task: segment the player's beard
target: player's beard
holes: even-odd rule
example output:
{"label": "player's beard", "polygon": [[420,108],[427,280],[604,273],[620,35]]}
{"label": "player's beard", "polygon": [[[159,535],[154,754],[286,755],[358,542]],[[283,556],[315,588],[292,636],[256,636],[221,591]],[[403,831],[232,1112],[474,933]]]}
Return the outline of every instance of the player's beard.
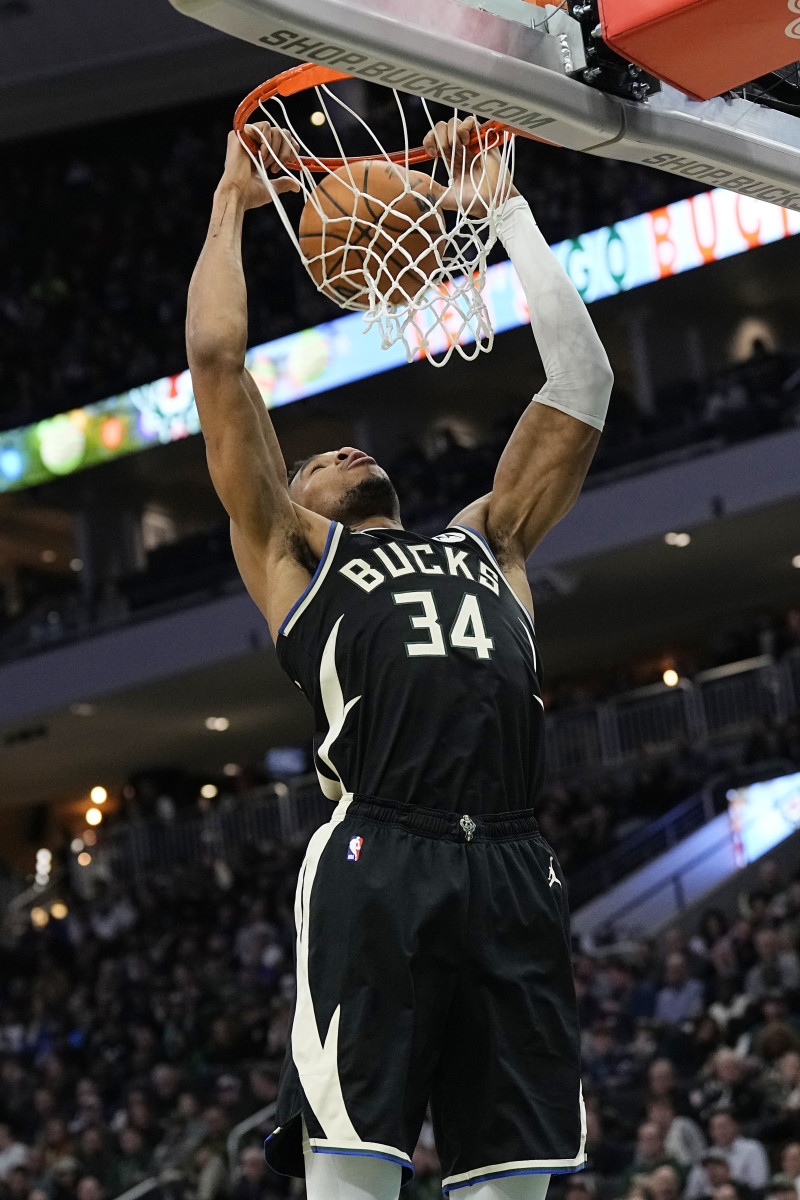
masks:
{"label": "player's beard", "polygon": [[341,497],[332,518],[347,526],[353,526],[374,517],[383,517],[399,521],[399,501],[394,486],[386,474],[371,474],[348,489]]}

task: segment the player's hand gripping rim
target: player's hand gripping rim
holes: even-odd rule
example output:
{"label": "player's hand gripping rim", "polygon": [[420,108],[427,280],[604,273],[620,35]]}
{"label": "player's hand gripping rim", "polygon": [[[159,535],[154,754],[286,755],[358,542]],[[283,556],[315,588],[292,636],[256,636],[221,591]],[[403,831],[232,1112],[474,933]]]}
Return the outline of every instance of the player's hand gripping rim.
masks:
{"label": "player's hand gripping rim", "polygon": [[452,181],[441,201],[442,207],[451,211],[464,211],[472,217],[484,217],[492,200],[498,206],[519,193],[514,186],[501,149],[503,134],[493,130],[481,136],[476,118],[471,116],[463,120],[456,117],[437,123],[424,138],[423,147],[432,159],[440,158],[444,161]]}
{"label": "player's hand gripping rim", "polygon": [[[301,191],[300,182],[285,168],[285,164],[299,156],[299,146],[289,133],[265,121],[246,125],[243,132],[258,146],[258,157],[261,167],[270,178],[270,186],[276,194]],[[246,209],[256,208],[271,202],[273,197],[251,156],[234,130],[228,134],[225,165],[221,184],[232,187],[240,193]]]}

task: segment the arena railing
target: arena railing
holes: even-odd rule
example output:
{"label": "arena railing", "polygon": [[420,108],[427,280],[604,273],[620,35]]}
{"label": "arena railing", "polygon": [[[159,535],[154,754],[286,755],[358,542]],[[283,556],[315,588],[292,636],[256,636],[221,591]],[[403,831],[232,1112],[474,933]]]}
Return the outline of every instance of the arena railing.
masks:
{"label": "arena railing", "polygon": [[713,745],[745,735],[767,722],[782,722],[800,708],[800,654],[791,654],[778,661],[766,655],[707,670],[672,687],[660,683],[627,693],[597,704],[549,713],[547,740],[548,765],[551,773],[569,775],[604,767],[622,766],[685,747]]}
{"label": "arena railing", "polygon": [[[766,655],[706,671],[672,688],[659,684],[624,694],[600,703],[550,713],[547,738],[548,765],[551,776],[573,779],[607,768],[636,769],[641,764],[692,747],[722,747],[726,741],[734,743],[767,724],[778,723],[800,708],[800,656],[791,654],[776,662]],[[271,841],[301,845],[332,811],[313,775],[256,789],[244,797],[224,797],[217,807],[206,812],[110,825],[104,824],[89,867],[79,867],[75,858],[70,861],[71,883],[81,894],[90,895],[96,879],[145,883],[153,870],[171,870],[178,864],[236,862],[252,847]],[[629,835],[606,859],[602,868],[592,865],[592,889],[602,888],[601,870],[617,879],[623,867],[640,866],[709,819],[708,791],[686,800],[666,816]],[[580,875],[572,886],[581,891]]]}

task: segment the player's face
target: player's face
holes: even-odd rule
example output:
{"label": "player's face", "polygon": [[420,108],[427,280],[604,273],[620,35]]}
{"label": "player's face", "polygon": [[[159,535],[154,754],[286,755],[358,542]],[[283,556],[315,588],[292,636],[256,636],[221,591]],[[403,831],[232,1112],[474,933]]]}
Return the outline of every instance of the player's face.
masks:
{"label": "player's face", "polygon": [[399,519],[399,507],[396,492],[386,472],[365,452],[349,445],[336,450],[316,455],[305,464],[292,481],[289,493],[297,503],[321,515],[353,526],[374,517],[387,517],[395,520]]}

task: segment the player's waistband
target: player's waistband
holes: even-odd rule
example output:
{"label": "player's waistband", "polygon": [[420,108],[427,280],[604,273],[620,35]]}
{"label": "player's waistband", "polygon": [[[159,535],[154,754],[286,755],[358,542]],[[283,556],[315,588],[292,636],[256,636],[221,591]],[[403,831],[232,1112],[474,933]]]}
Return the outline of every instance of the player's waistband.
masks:
{"label": "player's waistband", "polygon": [[412,804],[355,794],[348,808],[347,816],[401,827],[428,837],[462,842],[511,840],[540,835],[538,824],[531,809],[485,814],[454,812],[426,808]]}

